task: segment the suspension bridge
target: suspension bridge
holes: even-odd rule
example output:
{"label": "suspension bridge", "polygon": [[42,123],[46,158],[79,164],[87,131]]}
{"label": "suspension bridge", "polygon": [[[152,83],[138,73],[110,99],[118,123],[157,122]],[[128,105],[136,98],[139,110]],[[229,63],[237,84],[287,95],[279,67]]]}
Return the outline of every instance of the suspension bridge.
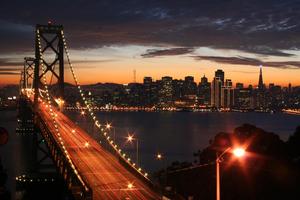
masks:
{"label": "suspension bridge", "polygon": [[[35,151],[35,170],[40,170],[43,163],[47,157],[50,157],[59,173],[62,177],[68,188],[72,193],[75,199],[94,200],[107,200],[128,199],[147,200],[162,199],[162,196],[154,186],[149,178],[147,173],[124,152],[113,139],[111,135],[110,127],[105,125],[95,114],[87,98],[86,94],[83,90],[75,73],[73,64],[72,64],[62,25],[54,25],[48,22],[48,25],[36,25],[35,36],[35,58],[27,57],[24,58],[24,69],[22,70],[20,84],[20,97],[19,116],[23,122],[33,122],[29,129],[34,131],[33,138],[36,151],[42,151],[44,155],[40,160]],[[93,123],[102,139],[101,144],[92,138],[86,131],[81,128],[67,116],[62,111],[62,105],[64,103],[64,78],[65,64],[70,70],[87,115]],[[53,92],[52,79],[57,79],[56,86],[56,91]],[[46,144],[47,149],[41,148],[41,140]]]}

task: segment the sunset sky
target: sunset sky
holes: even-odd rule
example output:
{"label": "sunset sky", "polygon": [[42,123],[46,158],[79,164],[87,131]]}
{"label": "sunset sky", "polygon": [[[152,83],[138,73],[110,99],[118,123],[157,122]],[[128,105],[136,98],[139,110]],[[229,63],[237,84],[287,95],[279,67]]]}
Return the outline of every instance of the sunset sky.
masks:
{"label": "sunset sky", "polygon": [[[187,1],[179,0],[108,0],[40,1],[34,0],[24,1],[13,0],[0,3],[0,85],[18,83],[24,56],[34,56],[34,34],[35,24],[46,24],[48,20],[52,20],[54,24],[63,24],[72,61],[81,84],[103,82],[128,83],[133,81],[133,70],[136,70],[137,81],[141,83],[144,76],[152,76],[155,80],[167,75],[182,79],[188,75],[194,76],[197,82],[204,74],[211,80],[216,69],[224,69],[226,78],[232,79],[234,83],[239,82],[256,85],[258,81],[259,65],[263,66],[264,82],[285,85],[289,83],[293,85],[300,85],[300,25],[299,2],[290,0],[267,0],[263,1],[255,0],[233,0],[229,1],[219,0],[191,0]],[[66,80],[72,83],[70,76],[70,69],[66,68]]]}

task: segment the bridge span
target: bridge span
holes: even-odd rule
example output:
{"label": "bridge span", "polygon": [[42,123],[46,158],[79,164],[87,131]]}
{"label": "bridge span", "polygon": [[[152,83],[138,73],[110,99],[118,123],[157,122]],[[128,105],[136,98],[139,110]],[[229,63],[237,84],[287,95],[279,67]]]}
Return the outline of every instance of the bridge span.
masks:
{"label": "bridge span", "polygon": [[[39,161],[35,155],[36,164],[34,169],[38,170],[40,165],[47,157],[52,159],[56,167],[66,183],[68,188],[76,199],[85,200],[116,200],[120,199],[143,200],[151,200],[162,199],[162,196],[154,186],[148,177],[148,174],[129,158],[110,137],[110,129],[101,123],[94,114],[90,104],[86,99],[85,95],[74,72],[73,66],[70,59],[63,30],[63,26],[50,23],[47,25],[36,25],[35,52],[35,58],[28,57],[24,58],[24,68],[22,72],[20,84],[20,115],[24,119],[21,121],[33,121],[33,140],[36,147],[36,151],[41,150],[46,155]],[[97,142],[87,133],[61,112],[61,106],[64,96],[64,52],[67,56],[67,60],[82,101],[88,112],[87,116],[93,121],[94,125],[99,131],[102,143]],[[43,150],[40,145],[40,141],[44,141],[49,151]],[[58,92],[53,92],[55,85],[53,78],[57,80]],[[42,139],[37,138],[41,135]]]}
{"label": "bridge span", "polygon": [[[162,198],[154,188],[151,182],[133,171],[122,162],[122,154],[118,155],[104,148],[86,132],[56,108],[45,103],[40,100],[38,108],[35,113],[35,117],[34,121],[37,127],[40,129],[50,151],[52,157],[60,173],[64,178],[69,188],[76,197],[78,199],[109,200],[127,199],[136,200],[154,200]],[[28,102],[33,109],[33,97],[29,97]],[[70,160],[70,163],[64,163],[66,160]],[[53,123],[53,115],[55,118],[55,123]],[[59,149],[62,152],[58,153]]]}

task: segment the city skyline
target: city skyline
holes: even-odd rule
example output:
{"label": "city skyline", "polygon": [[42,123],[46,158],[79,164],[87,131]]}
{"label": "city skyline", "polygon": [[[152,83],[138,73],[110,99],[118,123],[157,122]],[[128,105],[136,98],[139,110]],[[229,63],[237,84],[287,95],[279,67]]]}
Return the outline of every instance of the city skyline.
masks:
{"label": "city skyline", "polygon": [[[188,76],[192,76],[197,83],[201,82],[201,79],[204,75],[210,83],[214,78],[214,74],[216,70],[222,70],[226,72],[225,78],[232,80],[234,87],[238,83],[243,83],[245,87],[250,85],[254,87],[258,87],[260,68],[262,68],[264,72],[264,85],[272,84],[279,85],[284,87],[288,87],[290,83],[293,86],[300,86],[300,80],[298,84],[294,82],[284,80],[279,82],[278,79],[273,80],[268,73],[268,69],[267,69],[260,65],[257,68],[256,72],[251,73],[251,78],[250,76],[248,81],[245,77],[238,79],[233,79],[234,76],[226,71],[222,68],[216,68],[208,73],[200,73],[196,75],[189,73],[172,76],[171,74],[166,74],[154,76],[150,76],[151,73],[143,75],[139,75],[139,72],[135,69],[132,70],[130,74],[126,77],[128,81],[115,81],[110,79],[104,79],[104,81],[90,79],[90,76],[88,76],[88,81],[83,81],[82,84],[87,85],[101,83],[108,83],[125,84],[134,83],[135,78],[137,83],[142,83],[145,77],[151,77],[154,81],[159,80],[164,77],[169,76],[174,79],[181,80]],[[5,79],[0,79],[0,86],[18,84],[20,78],[20,74],[16,75],[12,77],[9,75],[6,77],[0,74],[3,78],[12,78],[7,80]],[[74,84],[72,79],[70,76],[69,71],[66,71],[66,83]],[[84,76],[79,78],[84,79]]]}

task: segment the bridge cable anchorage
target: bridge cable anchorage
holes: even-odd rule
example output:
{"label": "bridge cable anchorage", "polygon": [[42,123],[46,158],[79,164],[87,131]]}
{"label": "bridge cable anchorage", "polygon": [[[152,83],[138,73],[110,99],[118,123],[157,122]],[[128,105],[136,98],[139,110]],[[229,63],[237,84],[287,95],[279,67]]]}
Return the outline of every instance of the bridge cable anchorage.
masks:
{"label": "bridge cable anchorage", "polygon": [[106,127],[105,125],[100,125],[99,121],[93,112],[93,108],[90,104],[86,99],[85,95],[80,85],[77,77],[74,71],[73,64],[71,63],[69,51],[67,45],[65,36],[63,30],[61,30],[62,40],[63,38],[63,43],[67,57],[68,64],[69,64],[72,75],[75,82],[76,87],[77,87],[83,102],[88,111],[90,116],[94,122],[95,125],[100,131],[108,143],[120,157],[121,158],[139,174],[143,177],[150,182],[151,182],[149,178],[148,177],[148,173],[144,171],[141,167],[137,166],[137,163],[131,162],[131,161],[130,157],[126,158],[126,154],[122,152],[121,148],[117,145],[113,139],[110,139],[110,136],[107,136],[107,131],[109,131],[110,127]]}
{"label": "bridge cable anchorage", "polygon": [[39,50],[39,57],[40,57],[39,61],[38,61],[41,66],[43,73],[43,78],[46,95],[47,97],[44,98],[45,101],[43,103],[45,102],[50,112],[56,132],[57,135],[60,141],[60,145],[62,148],[65,155],[73,170],[73,171],[81,183],[84,187],[87,192],[89,189],[87,186],[87,185],[83,180],[81,176],[79,175],[78,171],[70,158],[69,154],[64,144],[64,142],[58,129],[58,127],[56,121],[56,115],[53,111],[50,97],[48,88],[47,83],[45,72],[46,70],[43,62],[43,58],[41,46],[40,35],[39,30],[38,28],[36,32],[37,34],[37,38]]}

